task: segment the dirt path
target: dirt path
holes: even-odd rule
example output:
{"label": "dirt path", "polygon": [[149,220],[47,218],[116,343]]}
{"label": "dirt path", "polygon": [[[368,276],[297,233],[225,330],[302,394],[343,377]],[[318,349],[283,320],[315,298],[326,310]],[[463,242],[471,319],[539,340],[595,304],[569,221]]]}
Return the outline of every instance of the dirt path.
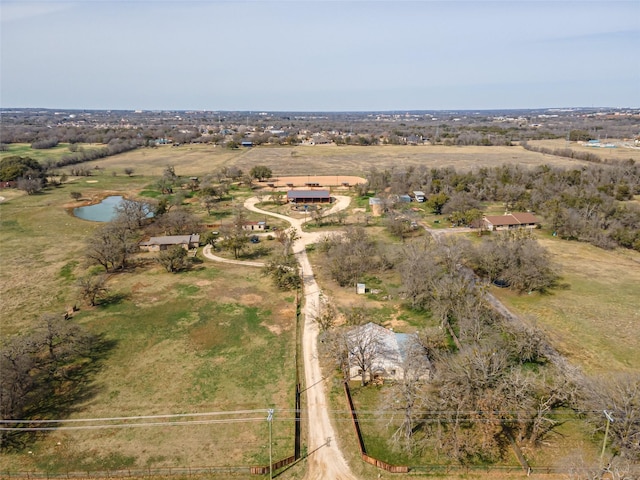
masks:
{"label": "dirt path", "polygon": [[[334,430],[329,417],[326,387],[319,363],[317,349],[318,326],[314,320],[316,316],[321,294],[305,249],[307,244],[314,243],[325,232],[316,232],[310,233],[302,231],[303,220],[295,219],[284,215],[267,212],[256,207],[259,200],[255,197],[245,201],[245,207],[252,211],[273,216],[287,221],[300,233],[300,238],[294,245],[293,249],[300,266],[303,279],[305,298],[304,308],[303,351],[307,405],[309,425],[308,466],[305,480],[356,480],[336,442]],[[338,196],[335,205],[325,214],[327,215],[346,208],[350,202],[350,197]]]}
{"label": "dirt path", "polygon": [[222,263],[237,264],[258,267],[263,267],[265,263],[261,262],[257,262],[240,260],[228,259],[214,255],[211,250],[211,245],[206,245],[203,249],[203,255],[207,258],[214,261]]}

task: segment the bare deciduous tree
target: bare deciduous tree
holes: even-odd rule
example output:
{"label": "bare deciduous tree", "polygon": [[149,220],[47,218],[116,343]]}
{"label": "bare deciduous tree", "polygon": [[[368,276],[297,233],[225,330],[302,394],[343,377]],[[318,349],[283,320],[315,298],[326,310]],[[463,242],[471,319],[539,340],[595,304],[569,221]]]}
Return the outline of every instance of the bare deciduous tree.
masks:
{"label": "bare deciduous tree", "polygon": [[106,286],[107,275],[89,275],[84,277],[79,278],[77,283],[79,288],[81,297],[91,306],[95,306],[99,298],[109,291]]}
{"label": "bare deciduous tree", "polygon": [[614,449],[624,458],[636,462],[640,460],[640,375],[633,373],[618,373],[595,378],[587,385],[587,406],[596,413],[590,419],[599,431],[605,430],[606,418],[602,411],[606,410],[614,420],[609,426],[609,440]]}

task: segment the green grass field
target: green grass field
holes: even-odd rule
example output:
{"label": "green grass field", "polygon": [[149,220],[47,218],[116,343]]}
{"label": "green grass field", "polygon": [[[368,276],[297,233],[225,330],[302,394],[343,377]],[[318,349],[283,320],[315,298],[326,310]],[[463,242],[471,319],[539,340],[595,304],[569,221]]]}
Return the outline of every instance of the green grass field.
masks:
{"label": "green grass field", "polygon": [[[0,152],[0,160],[7,157],[12,156],[30,157],[40,162],[43,162],[49,160],[58,160],[62,157],[73,153],[69,148],[71,144],[65,143],[61,143],[54,147],[46,149],[35,149],[31,148],[30,144],[9,144],[7,151]],[[79,144],[85,151],[89,151],[95,149],[103,148],[105,145],[97,144]]]}

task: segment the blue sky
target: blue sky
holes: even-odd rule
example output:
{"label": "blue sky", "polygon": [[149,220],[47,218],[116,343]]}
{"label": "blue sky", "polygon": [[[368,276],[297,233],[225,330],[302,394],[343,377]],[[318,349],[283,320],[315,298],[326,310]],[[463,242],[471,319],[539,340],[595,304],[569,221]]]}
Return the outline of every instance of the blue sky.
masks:
{"label": "blue sky", "polygon": [[20,107],[159,110],[164,109],[280,111],[338,111],[535,108],[583,106],[640,107],[640,0],[522,1],[336,1],[253,1],[85,0],[57,1],[1,0],[0,107]]}

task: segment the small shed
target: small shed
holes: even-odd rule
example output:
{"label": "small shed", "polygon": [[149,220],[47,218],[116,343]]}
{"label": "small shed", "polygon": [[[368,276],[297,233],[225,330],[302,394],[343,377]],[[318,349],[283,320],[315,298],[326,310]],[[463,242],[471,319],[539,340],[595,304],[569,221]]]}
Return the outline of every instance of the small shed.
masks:
{"label": "small shed", "polygon": [[382,201],[380,198],[376,197],[373,197],[369,198],[369,205],[371,209],[373,217],[374,216],[381,216],[383,212],[383,208]]}
{"label": "small shed", "polygon": [[316,203],[331,203],[331,198],[329,190],[289,190],[287,193],[287,199],[289,203],[301,204]]}
{"label": "small shed", "polygon": [[267,225],[266,221],[248,221],[250,222],[245,222],[242,226],[243,231],[244,230],[251,231],[264,231],[267,229]]}

